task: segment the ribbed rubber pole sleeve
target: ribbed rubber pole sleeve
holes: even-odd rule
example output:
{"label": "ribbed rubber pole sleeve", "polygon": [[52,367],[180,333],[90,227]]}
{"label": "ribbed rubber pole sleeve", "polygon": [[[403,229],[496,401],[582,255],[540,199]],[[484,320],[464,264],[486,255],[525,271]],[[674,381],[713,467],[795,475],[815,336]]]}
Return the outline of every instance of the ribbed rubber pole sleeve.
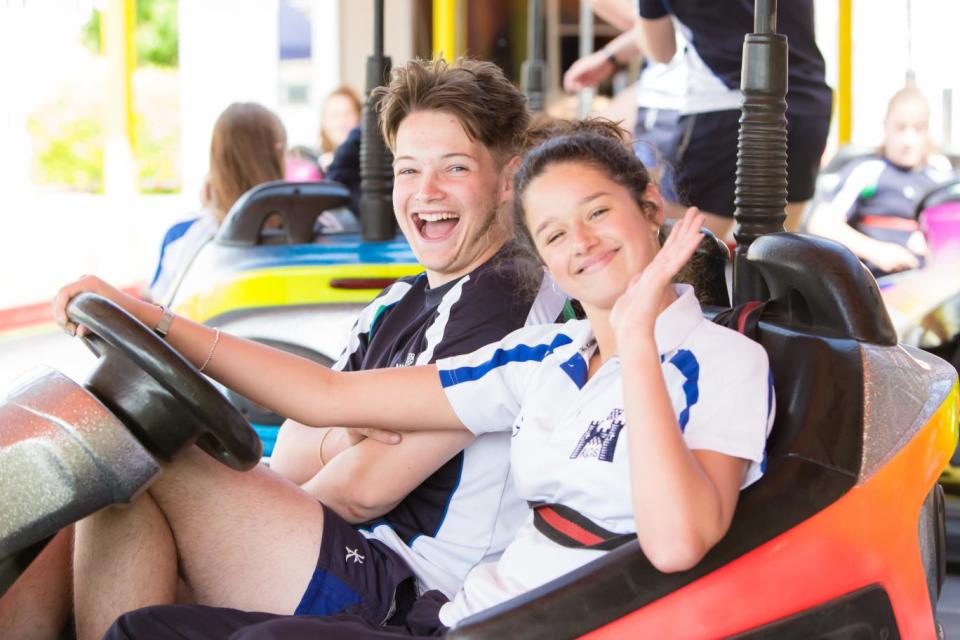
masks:
{"label": "ribbed rubber pole sleeve", "polygon": [[392,201],[393,172],[392,167],[392,155],[386,147],[380,131],[377,104],[370,96],[375,88],[387,82],[391,68],[390,58],[383,55],[383,0],[374,0],[374,53],[366,61],[366,91],[367,99],[363,108],[361,119],[362,128],[360,154],[360,220],[363,239],[367,241],[384,241],[393,239],[396,233]]}
{"label": "ribbed rubber pole sleeve", "polygon": [[787,38],[781,35],[771,33],[746,35],[744,46],[741,90],[744,98],[741,112],[735,190],[735,218],[737,225],[734,235],[737,242],[734,263],[734,304],[766,298],[767,293],[762,281],[746,261],[746,253],[753,240],[762,235],[783,231],[787,189],[786,103],[787,77]]}

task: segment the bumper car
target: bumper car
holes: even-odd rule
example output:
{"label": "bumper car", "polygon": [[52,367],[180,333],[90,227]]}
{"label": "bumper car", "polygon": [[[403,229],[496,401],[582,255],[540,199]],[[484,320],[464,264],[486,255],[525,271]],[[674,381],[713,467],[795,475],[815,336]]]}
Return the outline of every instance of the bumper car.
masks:
{"label": "bumper car", "polygon": [[[938,356],[960,371],[960,280],[957,276],[960,271],[960,181],[952,180],[936,187],[917,201],[915,217],[930,249],[930,258],[922,268],[892,274],[878,278],[880,293],[901,344],[919,348]],[[942,472],[940,481],[946,493],[946,547],[947,561],[953,565],[960,564],[960,456],[956,452]],[[876,149],[848,146],[842,148],[818,176],[817,192],[808,209],[809,214],[837,184],[841,169],[849,163],[874,153]],[[960,161],[956,153],[934,157],[943,170],[958,168]]]}
{"label": "bumper car", "polygon": [[[159,461],[168,461],[194,443],[221,462],[241,471],[252,468],[271,450],[282,418],[227,390],[217,387],[148,328],[106,300],[86,293],[70,303],[69,318],[92,329],[83,339],[98,360],[85,381],[79,383],[52,369],[43,368],[24,376],[0,403],[0,597],[6,592],[59,530],[108,505],[132,502],[161,472]],[[253,188],[234,203],[214,239],[201,247],[179,274],[166,299],[156,301],[190,318],[330,365],[338,357],[359,310],[395,279],[422,271],[406,241],[396,233],[391,204],[392,162],[378,130],[375,105],[364,106],[361,148],[360,220],[344,209],[352,196],[346,186],[333,182],[274,181]],[[383,56],[382,19],[374,53],[368,61],[368,95],[387,74],[390,60]]]}
{"label": "bumper car", "polygon": [[916,217],[931,253],[930,261],[920,269],[892,274],[878,279],[878,284],[901,342],[930,351],[950,362],[960,370],[960,280],[956,275],[960,270],[960,181],[955,180],[936,187],[919,201],[916,208]]}
{"label": "bumper car", "polygon": [[[786,40],[775,34],[775,1],[758,0],[757,32],[746,36],[737,202],[733,302],[737,306],[766,300],[755,334],[771,358],[778,412],[768,445],[766,476],[743,492],[729,533],[694,569],[665,575],[654,569],[634,541],[619,547],[596,561],[520,597],[471,617],[447,634],[454,639],[529,638],[901,638],[938,638],[935,607],[945,574],[944,493],[936,481],[957,444],[958,386],[955,368],[926,351],[900,343],[875,281],[847,249],[823,239],[782,232],[786,161],[784,119]],[[223,462],[240,468],[257,463],[261,447],[241,415],[175,354],[158,355],[143,347],[137,329],[110,332],[84,314],[73,316],[85,324],[93,323],[101,362],[82,386],[49,372],[22,383],[0,409],[0,594],[57,529],[109,503],[129,501],[156,474],[156,463],[195,441]],[[161,416],[164,423],[184,423],[184,431],[169,441],[154,428]],[[707,275],[715,283],[723,283],[721,259],[716,273]],[[85,313],[85,300],[77,300],[70,313]],[[198,312],[224,320],[228,313]],[[121,314],[120,325],[138,324]]]}
{"label": "bumper car", "polygon": [[58,530],[108,505],[131,502],[160,472],[159,460],[170,461],[180,450],[196,444],[220,462],[243,471],[257,465],[263,452],[259,438],[239,411],[201,374],[151,330],[103,298],[85,293],[69,304],[68,316],[92,330],[83,340],[98,360],[84,383],[78,383],[52,369],[42,369],[22,379],[0,405],[0,596],[5,592]]}
{"label": "bumper car", "polygon": [[[344,206],[350,198],[346,188],[335,182],[304,183],[277,181],[256,186],[236,201],[214,239],[202,247],[178,278],[167,299],[159,301],[182,315],[229,332],[274,346],[329,366],[339,357],[353,323],[361,310],[378,292],[398,278],[423,271],[402,235],[383,241],[367,241],[361,233],[355,217]],[[283,418],[228,390],[223,391],[260,434],[266,456],[270,455]],[[280,223],[272,227],[266,222],[272,218]]]}
{"label": "bumper car", "polygon": [[875,280],[845,247],[813,236],[782,233],[786,167],[784,113],[786,41],[775,33],[776,2],[757,0],[756,32],[745,37],[743,86],[744,102],[739,146],[733,302],[739,309],[753,301],[766,301],[755,334],[771,358],[778,412],[768,444],[766,476],[742,493],[729,533],[693,570],[665,575],[653,568],[636,543],[625,544],[600,559],[523,596],[467,619],[447,636],[455,639],[584,637],[589,638],[942,638],[934,613],[945,571],[944,494],[936,479],[957,445],[958,394],[957,373],[947,362],[915,346],[901,345]]}
{"label": "bumper car", "polygon": [[[938,187],[926,195],[917,205],[917,217],[931,252],[931,259],[922,269],[890,275],[877,280],[883,297],[902,342],[921,348],[939,356],[960,371],[960,279],[957,275],[960,271],[960,181],[952,181]],[[946,493],[946,538],[947,560],[952,564],[960,564],[960,456],[956,452],[942,473],[940,481]]]}

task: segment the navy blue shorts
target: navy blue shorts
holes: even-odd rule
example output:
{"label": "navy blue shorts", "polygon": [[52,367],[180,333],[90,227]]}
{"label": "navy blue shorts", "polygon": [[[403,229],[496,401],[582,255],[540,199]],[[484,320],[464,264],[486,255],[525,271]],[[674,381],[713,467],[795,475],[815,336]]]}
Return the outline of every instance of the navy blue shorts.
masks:
{"label": "navy blue shorts", "polygon": [[[439,622],[438,609],[448,600],[441,593],[430,591],[417,600],[414,574],[401,557],[380,541],[366,538],[329,508],[323,506],[324,520],[321,547],[314,573],[293,616],[196,605],[171,605],[147,607],[122,615],[104,637],[113,640],[136,638],[197,639],[263,637],[302,637],[290,634],[301,628],[326,630],[332,624],[340,625],[330,637],[381,637],[362,634],[392,629],[391,638],[397,634],[429,637],[433,631],[440,635],[446,630]],[[255,635],[233,635],[255,626],[259,629]],[[278,631],[276,635],[261,635],[267,631]]]}
{"label": "navy blue shorts", "polygon": [[328,616],[287,616],[197,605],[172,605],[147,607],[122,615],[109,629],[103,640],[130,640],[148,638],[152,640],[304,640],[330,639],[388,640],[400,637],[442,637],[448,629],[439,622],[439,609],[448,599],[438,591],[429,591],[413,603],[400,603],[400,608],[386,626],[377,626],[360,616],[344,613]]}
{"label": "navy blue shorts", "polygon": [[[740,110],[728,110],[680,116],[676,111],[639,108],[637,115],[635,134],[637,155],[647,163],[651,147],[655,149],[667,182],[666,196],[680,203],[694,205],[705,211],[732,218],[734,211],[734,198]],[[788,202],[803,202],[813,196],[821,159],[829,131],[829,119],[787,114]]]}
{"label": "navy blue shorts", "polygon": [[358,615],[374,624],[383,624],[397,609],[397,597],[408,597],[412,601],[415,588],[413,572],[402,558],[379,540],[369,539],[327,507],[323,506],[324,521],[321,546],[315,570],[294,615],[317,615],[324,616],[342,612]]}

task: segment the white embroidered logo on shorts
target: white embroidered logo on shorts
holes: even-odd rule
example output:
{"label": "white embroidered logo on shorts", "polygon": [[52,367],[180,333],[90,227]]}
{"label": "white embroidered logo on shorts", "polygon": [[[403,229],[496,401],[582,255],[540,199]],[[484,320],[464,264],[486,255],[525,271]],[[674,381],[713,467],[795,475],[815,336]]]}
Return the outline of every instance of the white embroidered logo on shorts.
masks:
{"label": "white embroidered logo on shorts", "polygon": [[352,559],[355,564],[363,564],[365,557],[359,553],[359,549],[350,549],[349,547],[345,547],[346,553],[345,562]]}

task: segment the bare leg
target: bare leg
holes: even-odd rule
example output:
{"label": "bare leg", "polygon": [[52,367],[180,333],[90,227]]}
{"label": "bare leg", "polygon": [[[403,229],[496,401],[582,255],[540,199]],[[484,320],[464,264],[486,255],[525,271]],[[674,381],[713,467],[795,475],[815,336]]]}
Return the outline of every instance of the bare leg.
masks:
{"label": "bare leg", "polygon": [[68,617],[71,605],[70,590],[71,581],[70,572],[72,537],[72,527],[61,531],[54,537],[0,600],[0,629],[5,640],[42,640],[59,638]]}
{"label": "bare leg", "polygon": [[176,540],[180,572],[200,604],[285,614],[295,611],[315,569],[322,537],[323,513],[321,506],[298,487],[262,466],[245,473],[234,471],[218,463],[198,449],[194,448],[182,455],[149,490],[166,519]]}
{"label": "bare leg", "polygon": [[92,516],[78,529],[75,567],[78,639],[99,638],[120,614],[146,605],[174,603],[185,591],[178,587],[178,571],[200,604],[285,614],[294,612],[315,569],[322,535],[323,511],[319,504],[295,485],[263,467],[243,473],[226,468],[195,447],[181,454],[175,463],[165,466],[163,474],[132,507],[113,507]]}
{"label": "bare leg", "polygon": [[138,497],[132,505],[108,507],[78,523],[76,528],[75,563],[75,603],[77,640],[99,639],[119,615],[136,608],[156,604],[171,604],[175,602],[177,583],[176,550],[173,537],[163,515],[149,494]]}

